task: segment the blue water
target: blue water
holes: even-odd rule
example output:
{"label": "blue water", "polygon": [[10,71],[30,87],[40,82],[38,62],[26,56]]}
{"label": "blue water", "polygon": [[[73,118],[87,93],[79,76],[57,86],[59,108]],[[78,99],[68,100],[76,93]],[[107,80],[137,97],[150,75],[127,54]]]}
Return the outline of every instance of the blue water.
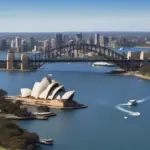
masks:
{"label": "blue water", "polygon": [[[19,121],[17,123],[27,130],[38,133],[40,137],[51,137],[54,141],[54,146],[42,146],[38,149],[45,150],[92,150],[132,150],[150,150],[149,140],[150,142],[150,99],[133,108],[127,108],[132,111],[140,112],[141,116],[131,116],[115,108],[115,106],[122,103],[126,103],[130,99],[141,99],[150,96],[150,81],[144,80],[140,80],[135,77],[124,77],[116,75],[107,75],[103,73],[114,68],[98,67],[93,67],[87,63],[74,63],[70,64],[64,63],[53,63],[44,65],[45,69],[41,70],[40,69],[34,72],[11,72],[1,71],[0,76],[1,82],[0,87],[8,91],[9,95],[13,95],[20,94],[20,87],[32,88],[35,81],[40,81],[45,76],[49,74],[53,74],[52,78],[58,80],[61,84],[65,86],[66,90],[76,90],[75,99],[79,102],[90,106],[86,109],[66,111],[52,109],[53,112],[57,113],[56,117],[51,118],[47,121],[42,121],[38,120],[32,121]],[[124,120],[124,116],[128,116],[128,119]]]}
{"label": "blue water", "polygon": [[138,51],[150,51],[150,48],[138,48],[132,47],[134,48],[124,48],[123,50],[115,49],[113,50],[116,52],[122,54],[123,53],[127,53],[129,51],[135,52]]}

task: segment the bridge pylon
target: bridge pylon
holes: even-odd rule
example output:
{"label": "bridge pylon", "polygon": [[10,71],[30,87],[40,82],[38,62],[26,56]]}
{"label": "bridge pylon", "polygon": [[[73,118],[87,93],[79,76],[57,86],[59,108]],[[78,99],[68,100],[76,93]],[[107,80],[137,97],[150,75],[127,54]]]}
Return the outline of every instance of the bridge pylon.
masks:
{"label": "bridge pylon", "polygon": [[14,69],[14,62],[15,58],[14,53],[9,51],[7,54],[7,68],[5,69],[10,70]]}
{"label": "bridge pylon", "polygon": [[23,70],[21,71],[29,69],[29,58],[27,54],[26,53],[22,53],[21,56],[21,68],[19,69]]}

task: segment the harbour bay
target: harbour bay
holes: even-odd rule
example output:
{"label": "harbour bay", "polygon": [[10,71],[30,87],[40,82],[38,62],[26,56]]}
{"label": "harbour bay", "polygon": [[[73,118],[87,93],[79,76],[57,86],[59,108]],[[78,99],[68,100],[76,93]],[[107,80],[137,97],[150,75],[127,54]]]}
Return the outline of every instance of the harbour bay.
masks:
{"label": "harbour bay", "polygon": [[[139,80],[138,78],[126,76],[124,77],[117,75],[107,75],[104,73],[114,68],[104,67],[92,67],[90,63],[73,63],[69,64],[65,63],[53,63],[51,64],[45,64],[44,69],[40,69],[34,72],[11,72],[1,71],[0,75],[1,79],[1,88],[7,90],[9,95],[16,95],[20,94],[20,88],[24,87],[28,87],[32,88],[33,82],[40,80],[45,76],[52,73],[52,78],[57,80],[65,86],[67,90],[75,90],[76,92],[75,100],[81,103],[87,104],[89,106],[87,109],[79,110],[71,110],[67,111],[52,109],[53,112],[57,114],[57,117],[51,118],[47,121],[41,121],[37,120],[33,121],[18,121],[17,123],[27,130],[37,132],[40,137],[51,137],[54,141],[54,145],[51,147],[43,146],[39,148],[43,150],[54,149],[54,150],[65,149],[70,149],[74,150],[79,149],[93,149],[116,150],[114,149],[130,150],[134,149],[141,150],[141,144],[143,150],[149,150],[149,129],[150,123],[149,116],[150,112],[149,108],[150,100],[145,101],[134,108],[126,108],[132,111],[140,112],[141,116],[131,116],[114,108],[119,104],[126,103],[130,99],[135,99],[139,100],[144,98],[150,96],[149,91],[150,82],[146,80]],[[129,116],[125,121],[124,116]]]}

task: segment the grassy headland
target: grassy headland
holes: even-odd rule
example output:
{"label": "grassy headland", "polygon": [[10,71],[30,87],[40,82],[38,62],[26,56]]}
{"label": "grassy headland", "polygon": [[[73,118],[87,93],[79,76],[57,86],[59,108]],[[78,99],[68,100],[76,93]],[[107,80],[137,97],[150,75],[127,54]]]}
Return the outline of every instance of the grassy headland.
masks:
{"label": "grassy headland", "polygon": [[[28,149],[32,150],[36,147],[34,146],[39,140],[39,138],[37,134],[35,133],[30,133],[27,131],[19,127],[19,126],[12,122],[7,120],[6,119],[1,117],[0,120],[0,150],[7,150],[3,148],[7,148],[13,150],[19,149],[22,150],[28,150]],[[5,97],[7,94],[8,93],[3,90],[0,90],[0,112],[5,113],[9,113],[14,114],[17,116],[25,116],[29,115],[27,109],[20,108],[21,103],[19,101],[16,103],[15,104],[6,99]]]}

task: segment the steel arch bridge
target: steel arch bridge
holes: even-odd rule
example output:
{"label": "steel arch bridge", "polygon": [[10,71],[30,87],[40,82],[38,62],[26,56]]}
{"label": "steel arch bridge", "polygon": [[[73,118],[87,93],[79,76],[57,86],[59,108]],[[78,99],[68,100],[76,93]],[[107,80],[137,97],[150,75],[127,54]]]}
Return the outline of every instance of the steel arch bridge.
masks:
{"label": "steel arch bridge", "polygon": [[30,68],[38,68],[44,64],[44,63],[53,62],[88,62],[103,61],[115,63],[118,66],[125,69],[128,66],[129,62],[126,57],[126,56],[120,54],[106,47],[96,45],[86,44],[72,44],[70,45],[65,45],[58,47],[49,49],[49,50],[39,53],[33,55],[29,57],[29,64]]}

